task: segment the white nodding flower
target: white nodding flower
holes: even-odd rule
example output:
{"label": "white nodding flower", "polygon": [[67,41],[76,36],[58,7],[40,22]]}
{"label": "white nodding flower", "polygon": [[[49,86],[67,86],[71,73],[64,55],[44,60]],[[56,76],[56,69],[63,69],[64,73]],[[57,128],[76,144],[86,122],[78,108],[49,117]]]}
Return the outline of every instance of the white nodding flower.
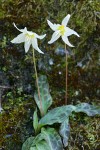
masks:
{"label": "white nodding flower", "polygon": [[26,51],[27,53],[31,45],[32,45],[33,48],[38,51],[38,52],[43,54],[43,52],[39,49],[37,39],[43,39],[46,35],[47,34],[41,35],[41,36],[31,31],[27,31],[27,30],[26,26],[24,29],[18,29],[16,25],[14,24],[16,23],[13,23],[15,28],[21,32],[21,34],[20,34],[10,42],[15,43],[20,43],[24,42],[25,53]]}
{"label": "white nodding flower", "polygon": [[73,34],[79,37],[80,37],[77,32],[76,32],[68,27],[67,26],[68,22],[70,18],[70,14],[68,14],[62,21],[61,25],[59,24],[54,24],[52,23],[48,20],[47,19],[48,24],[53,31],[55,31],[53,34],[51,40],[47,43],[51,44],[56,41],[59,37],[61,37],[65,44],[66,44],[71,47],[75,47],[69,42],[68,37],[69,36]]}

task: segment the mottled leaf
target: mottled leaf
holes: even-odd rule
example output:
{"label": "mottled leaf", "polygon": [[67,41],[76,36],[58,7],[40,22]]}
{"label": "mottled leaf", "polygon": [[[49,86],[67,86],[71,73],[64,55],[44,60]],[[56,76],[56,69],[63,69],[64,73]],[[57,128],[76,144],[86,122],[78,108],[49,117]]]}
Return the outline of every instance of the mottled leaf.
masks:
{"label": "mottled leaf", "polygon": [[42,128],[41,132],[45,140],[48,144],[50,148],[50,150],[63,150],[63,145],[61,139],[61,138],[54,128],[48,128],[46,129]]}
{"label": "mottled leaf", "polygon": [[36,144],[43,140],[44,140],[44,138],[41,132],[40,134],[39,134],[35,137],[33,142],[31,146],[33,147],[37,145]]}
{"label": "mottled leaf", "polygon": [[[41,133],[35,137],[33,143],[32,142],[31,147],[35,147],[35,145],[37,149],[38,148],[38,150],[42,150],[40,149],[39,148],[40,147],[44,147],[44,145],[48,145],[48,149],[45,150],[63,150],[63,146],[60,135],[58,134],[54,128],[46,128],[48,129],[42,128],[41,131]],[[46,143],[45,142],[43,146],[40,146],[42,142],[40,141],[45,141]]]}
{"label": "mottled leaf", "polygon": [[89,103],[83,103],[76,105],[75,113],[76,112],[83,112],[87,114],[89,116],[93,116],[97,114],[100,114],[100,107],[88,104]]}
{"label": "mottled leaf", "polygon": [[58,107],[51,110],[39,121],[39,124],[44,125],[51,125],[55,123],[61,123],[65,121],[65,120],[69,118],[69,117],[72,113],[73,111],[76,112],[83,112],[87,114],[89,116],[93,116],[97,114],[100,114],[100,109],[98,107],[91,105],[87,103],[82,103],[75,106],[71,105],[70,105]]}
{"label": "mottled leaf", "polygon": [[49,146],[46,141],[43,140],[39,142],[36,144],[36,146],[30,148],[30,150],[51,150]]}
{"label": "mottled leaf", "polygon": [[63,137],[63,142],[65,148],[68,144],[68,142],[70,131],[70,129],[69,120],[66,120],[61,124],[59,132],[62,137]]}
{"label": "mottled leaf", "polygon": [[47,142],[43,140],[44,141],[41,141],[38,143],[36,145],[37,150],[51,150]]}
{"label": "mottled leaf", "polygon": [[[30,137],[23,143],[22,148],[22,150],[30,150],[30,148],[34,140],[34,137]],[[34,150],[35,150],[35,149],[34,148]]]}
{"label": "mottled leaf", "polygon": [[67,106],[58,107],[51,110],[38,122],[43,125],[49,124],[50,125],[51,125],[55,123],[60,123],[64,122],[68,117],[69,119],[70,114],[71,116],[72,111],[76,110],[75,109],[75,106],[71,105],[67,105]]}
{"label": "mottled leaf", "polygon": [[[49,85],[47,81],[47,77],[43,75],[39,77],[38,80],[40,92],[40,97],[42,101],[42,110],[44,115],[45,115],[49,107],[51,106],[52,102],[52,98],[49,91]],[[42,115],[41,109],[40,102],[37,91],[36,91],[34,95],[35,101]]]}

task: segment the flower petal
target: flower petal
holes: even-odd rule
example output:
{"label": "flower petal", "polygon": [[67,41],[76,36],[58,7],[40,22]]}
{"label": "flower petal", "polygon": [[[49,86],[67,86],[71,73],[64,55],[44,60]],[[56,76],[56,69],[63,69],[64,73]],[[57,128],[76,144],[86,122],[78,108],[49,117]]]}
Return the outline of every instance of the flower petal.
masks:
{"label": "flower petal", "polygon": [[48,19],[47,22],[50,27],[53,31],[56,31],[59,25],[57,24],[52,24]]}
{"label": "flower petal", "polygon": [[62,36],[62,39],[65,43],[66,44],[71,47],[74,47],[69,41],[67,37],[66,36]]}
{"label": "flower petal", "polygon": [[39,39],[43,39],[46,35],[47,34],[41,35],[41,36],[35,33],[35,37]]}
{"label": "flower petal", "polygon": [[32,44],[33,48],[39,52],[40,53],[44,54],[39,48],[38,46],[37,39],[35,38],[32,39]]}
{"label": "flower petal", "polygon": [[66,31],[65,35],[68,36],[72,35],[73,34],[79,37],[80,37],[78,33],[68,27],[66,27]]}
{"label": "flower petal", "polygon": [[57,40],[60,36],[60,32],[59,31],[55,31],[53,34],[51,40],[47,43],[51,44]]}
{"label": "flower petal", "polygon": [[70,14],[68,14],[62,21],[62,25],[67,26],[67,24],[70,18]]}
{"label": "flower petal", "polygon": [[25,40],[24,49],[25,47],[25,52],[27,53],[29,49],[31,44],[31,40]]}
{"label": "flower petal", "polygon": [[25,41],[25,35],[22,33],[20,34],[10,42],[14,43],[21,43]]}
{"label": "flower petal", "polygon": [[15,25],[17,24],[13,23],[14,27],[21,32],[25,32],[26,33],[27,32],[27,28],[25,27],[24,29],[20,29]]}

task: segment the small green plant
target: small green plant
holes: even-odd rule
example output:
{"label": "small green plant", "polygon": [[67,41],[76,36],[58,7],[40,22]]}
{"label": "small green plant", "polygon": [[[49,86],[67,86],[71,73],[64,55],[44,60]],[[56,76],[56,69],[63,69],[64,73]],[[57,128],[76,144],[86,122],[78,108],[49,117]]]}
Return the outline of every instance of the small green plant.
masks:
{"label": "small green plant", "polygon": [[[37,107],[33,115],[33,125],[35,136],[33,137],[29,137],[24,143],[22,147],[22,150],[63,150],[68,144],[68,142],[70,131],[69,117],[71,116],[73,112],[77,112],[75,113],[81,112],[85,113],[89,116],[93,116],[99,114],[100,114],[100,110],[98,107],[91,105],[87,103],[81,103],[75,106],[71,105],[66,105],[59,107],[57,107],[48,111],[49,108],[52,104],[52,98],[49,91],[49,85],[47,79],[47,77],[42,75],[38,78],[36,67],[35,57],[34,53],[34,49],[38,51],[40,53],[44,53],[38,48],[37,37],[38,39],[42,39],[47,35],[44,35],[40,36],[35,33],[31,31],[28,31],[26,27],[23,29],[18,29],[16,25],[14,23],[14,25],[21,33],[15,38],[10,42],[15,43],[20,43],[24,42],[25,53],[26,51],[27,53],[29,49],[32,44],[33,49],[32,50],[33,54],[34,70],[35,68],[36,81],[37,89],[34,95],[34,98],[38,108],[37,110]],[[76,32],[68,27],[67,28],[67,24],[70,18],[70,15],[67,15],[63,20],[61,25],[59,24],[52,24],[48,19],[48,24],[50,27],[54,32],[51,39],[48,43],[51,44],[56,41],[59,37],[61,37],[65,44],[66,62],[66,93],[65,104],[67,104],[67,71],[68,73],[67,66],[68,62],[67,61],[67,57],[66,44],[70,46],[70,48],[74,46],[69,42],[68,37],[73,34],[79,36]],[[38,109],[40,111],[40,115],[38,111]],[[57,125],[57,127],[54,126]]]}

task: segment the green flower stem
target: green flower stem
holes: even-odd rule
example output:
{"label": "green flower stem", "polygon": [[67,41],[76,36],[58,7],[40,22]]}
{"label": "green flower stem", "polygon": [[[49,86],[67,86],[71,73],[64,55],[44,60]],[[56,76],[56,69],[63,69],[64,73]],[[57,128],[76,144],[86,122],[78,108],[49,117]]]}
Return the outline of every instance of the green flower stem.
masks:
{"label": "green flower stem", "polygon": [[68,71],[68,65],[67,56],[66,45],[65,43],[65,48],[66,60],[66,88],[65,99],[65,103],[67,106],[67,86],[68,82],[67,79],[68,75],[67,77]]}
{"label": "green flower stem", "polygon": [[41,116],[44,116],[44,113],[42,107],[42,102],[40,94],[39,86],[38,81],[38,75],[37,74],[36,63],[34,50],[33,48],[33,59],[35,72],[36,79],[36,83],[38,94],[39,99],[40,103],[40,108]]}

